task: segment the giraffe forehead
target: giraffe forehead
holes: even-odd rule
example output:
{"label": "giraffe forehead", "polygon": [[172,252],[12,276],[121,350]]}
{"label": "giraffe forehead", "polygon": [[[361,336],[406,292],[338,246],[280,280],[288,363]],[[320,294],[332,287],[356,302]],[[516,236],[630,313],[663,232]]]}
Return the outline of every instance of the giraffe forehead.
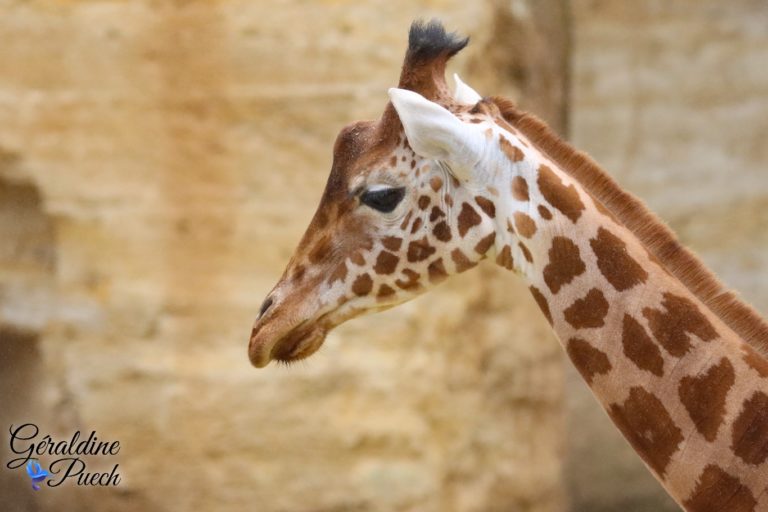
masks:
{"label": "giraffe forehead", "polygon": [[[330,237],[334,239],[333,245],[337,246],[344,238],[369,239],[372,218],[366,215],[349,215],[359,204],[358,196],[363,189],[370,190],[407,185],[412,181],[412,175],[416,177],[429,166],[417,165],[421,159],[413,152],[402,133],[382,140],[380,127],[373,123],[361,122],[349,125],[341,131],[334,146],[334,163],[324,192],[315,214],[299,246],[300,250],[321,254],[328,249],[320,242]],[[428,183],[432,190],[442,185],[442,180]],[[440,211],[432,211],[433,216],[445,215]]]}
{"label": "giraffe forehead", "polygon": [[410,147],[403,132],[393,130],[383,119],[376,123],[366,121],[349,124],[341,131],[334,146],[334,160],[323,200],[340,199],[370,184],[386,186],[400,185],[403,179],[415,170],[418,176],[417,163],[421,160]]}

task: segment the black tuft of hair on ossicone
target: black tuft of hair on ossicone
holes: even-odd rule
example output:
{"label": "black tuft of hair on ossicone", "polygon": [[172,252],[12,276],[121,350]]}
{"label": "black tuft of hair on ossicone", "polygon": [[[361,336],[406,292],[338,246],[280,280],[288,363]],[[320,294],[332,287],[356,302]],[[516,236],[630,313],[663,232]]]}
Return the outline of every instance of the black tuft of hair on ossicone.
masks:
{"label": "black tuft of hair on ossicone", "polygon": [[441,21],[434,19],[426,23],[422,20],[416,20],[411,24],[409,32],[408,47],[406,60],[414,63],[428,61],[439,57],[450,58],[469,44],[469,37],[462,37],[454,32],[447,33]]}
{"label": "black tuft of hair on ossicone", "polygon": [[[413,91],[421,95],[428,100],[438,102],[452,97],[448,87],[445,82],[445,71],[448,60],[469,44],[469,37],[463,37],[454,32],[447,32],[442,23],[436,19],[427,22],[420,20],[415,20],[411,25],[409,30],[408,45],[397,88]],[[398,137],[398,131],[402,129],[402,124],[390,101],[380,124],[382,128],[383,138],[390,139]]]}

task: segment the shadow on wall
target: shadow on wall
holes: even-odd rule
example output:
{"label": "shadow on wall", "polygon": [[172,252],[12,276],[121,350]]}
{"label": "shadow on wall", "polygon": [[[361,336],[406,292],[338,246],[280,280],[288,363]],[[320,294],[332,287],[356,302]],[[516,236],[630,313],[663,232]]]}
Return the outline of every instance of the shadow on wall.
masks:
{"label": "shadow on wall", "polygon": [[[18,156],[0,150],[0,263],[3,271],[0,275],[0,396],[4,397],[0,411],[0,428],[6,430],[12,425],[29,419],[18,417],[22,412],[32,410],[30,402],[36,402],[41,362],[39,344],[40,331],[46,320],[55,261],[52,219],[44,212],[39,191],[33,184],[2,178],[17,168]],[[16,510],[38,510],[38,505],[30,488],[23,471],[4,471],[0,472],[0,492],[3,502],[17,504]],[[9,446],[3,441],[0,450],[0,459],[4,465],[10,458]]]}
{"label": "shadow on wall", "polygon": [[0,150],[0,241],[0,269],[0,328],[9,327],[24,331],[39,331],[48,320],[55,262],[55,250],[53,219],[44,211],[41,195],[36,186],[21,179],[7,178],[17,166],[17,158]]}
{"label": "shadow on wall", "polygon": [[[25,420],[18,415],[28,408],[29,401],[35,399],[37,376],[41,367],[37,333],[14,328],[8,325],[0,325],[0,394],[3,398],[3,403],[0,409],[0,427],[5,431],[12,425]],[[15,510],[24,511],[38,510],[38,505],[23,470],[8,471],[4,466],[12,455],[6,442],[3,442],[0,454],[3,466],[0,472],[0,495],[4,502],[16,504]],[[8,440],[5,433],[3,439]]]}

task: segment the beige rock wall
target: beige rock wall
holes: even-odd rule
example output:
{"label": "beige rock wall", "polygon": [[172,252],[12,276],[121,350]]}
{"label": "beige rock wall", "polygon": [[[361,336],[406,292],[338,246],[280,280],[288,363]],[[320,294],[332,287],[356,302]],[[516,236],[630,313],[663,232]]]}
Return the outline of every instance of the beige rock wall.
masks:
{"label": "beige rock wall", "polygon": [[[574,0],[574,49],[572,103],[572,133],[575,144],[591,153],[620,183],[644,199],[725,282],[736,289],[761,312],[768,314],[768,119],[768,6],[765,2],[701,0],[614,2],[594,0]],[[573,509],[595,512],[620,510],[645,511],[677,510],[608,421],[574,371],[568,378],[568,487]]]}
{"label": "beige rock wall", "polygon": [[[53,1],[0,2],[0,425],[34,420],[63,435],[80,427],[122,440],[122,485],[116,490],[66,489],[33,495],[25,476],[0,468],[2,510],[430,511],[560,510],[563,429],[567,438],[567,501],[575,512],[676,510],[605,417],[574,372],[567,377],[567,422],[563,425],[561,353],[519,281],[488,268],[479,269],[411,304],[342,326],[306,364],[257,371],[249,367],[244,347],[257,307],[280,273],[311,215],[327,175],[333,136],[349,120],[378,116],[397,75],[411,18],[438,15],[451,27],[473,35],[473,46],[454,64],[480,92],[512,94],[561,129],[570,122],[571,140],[594,155],[622,184],[645,199],[715,271],[763,312],[768,312],[768,147],[763,140],[768,132],[768,9],[759,1],[616,2],[573,0],[571,18],[561,1],[298,2]],[[570,78],[565,65],[570,30],[575,41]],[[559,92],[571,78],[571,102]]]}
{"label": "beige rock wall", "polygon": [[[440,15],[448,26],[481,37],[507,4],[444,0],[417,2],[283,2],[43,1],[3,3],[0,21],[0,185],[0,195],[22,188],[30,199],[24,208],[0,209],[0,231],[17,234],[14,245],[29,246],[24,234],[40,237],[40,256],[26,258],[28,284],[19,284],[18,260],[0,252],[2,403],[16,403],[2,412],[2,425],[34,420],[61,436],[81,428],[121,442],[122,484],[116,489],[45,489],[33,495],[25,475],[0,469],[3,510],[280,511],[556,511],[561,507],[561,354],[522,285],[489,269],[478,270],[413,303],[381,315],[352,322],[331,335],[322,351],[305,364],[255,371],[246,360],[247,336],[262,298],[275,282],[310,217],[325,183],[335,133],[348,121],[378,116],[386,101],[386,88],[396,83],[410,19]],[[515,2],[517,27],[525,27],[538,15],[529,2]],[[34,229],[14,227],[21,217],[33,219]],[[466,68],[470,54],[459,58],[455,69]],[[548,72],[531,74],[557,84]],[[496,82],[509,87],[516,77]]]}

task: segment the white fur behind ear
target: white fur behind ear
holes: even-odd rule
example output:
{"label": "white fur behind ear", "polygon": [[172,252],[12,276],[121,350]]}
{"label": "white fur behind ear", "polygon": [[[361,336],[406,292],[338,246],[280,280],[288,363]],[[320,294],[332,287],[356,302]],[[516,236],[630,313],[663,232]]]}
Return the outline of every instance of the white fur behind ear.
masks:
{"label": "white fur behind ear", "polygon": [[441,106],[412,91],[402,89],[390,88],[389,95],[403,125],[409,143],[416,153],[424,157],[448,162],[459,178],[468,179],[471,168],[480,160],[481,145],[483,140],[482,135],[460,120],[450,112]]}
{"label": "white fur behind ear", "polygon": [[455,100],[461,103],[474,105],[483,98],[478,93],[460,79],[459,75],[455,73],[454,75],[455,87],[455,91],[454,96]]}

